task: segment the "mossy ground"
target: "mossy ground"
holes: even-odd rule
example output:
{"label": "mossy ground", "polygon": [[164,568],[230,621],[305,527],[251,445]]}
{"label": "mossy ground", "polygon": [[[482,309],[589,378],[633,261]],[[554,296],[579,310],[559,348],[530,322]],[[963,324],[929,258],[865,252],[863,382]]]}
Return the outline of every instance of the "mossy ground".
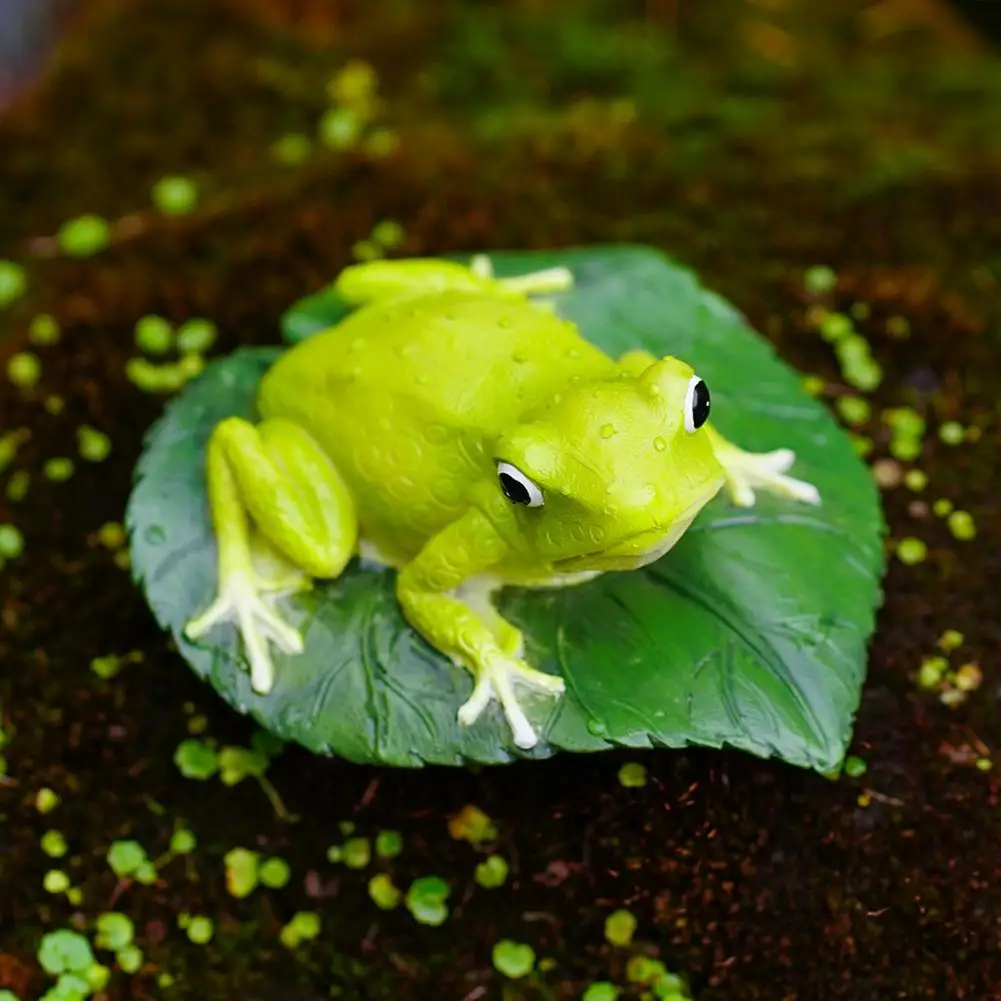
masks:
{"label": "mossy ground", "polygon": [[[1001,375],[997,282],[1001,276],[1001,63],[943,19],[905,24],[883,4],[611,3],[462,5],[148,1],[141,10],[115,0],[88,8],[38,91],[0,120],[0,254],[29,266],[29,295],[3,313],[2,361],[24,345],[30,316],[49,311],[62,323],[62,341],[43,349],[40,386],[0,396],[0,430],[31,429],[13,467],[33,476],[26,500],[0,503],[0,517],[24,531],[26,552],[1,570],[0,691],[10,777],[0,788],[0,983],[33,998],[45,983],[33,959],[42,933],[114,907],[134,917],[146,968],[111,977],[109,997],[246,998],[435,998],[577,998],[591,980],[622,980],[627,951],[603,943],[604,917],[624,905],[640,919],[636,939],[688,978],[701,1000],[992,997],[1001,989],[996,939],[999,768],[975,768],[998,744],[998,415]],[[246,743],[251,728],[187,670],[155,628],[140,594],[92,533],[121,517],[142,435],[163,404],[125,378],[137,318],[211,316],[222,333],[214,351],[277,340],[281,310],[335,275],[377,221],[391,217],[405,225],[403,254],[626,241],[654,243],[698,269],[705,282],[736,302],[794,364],[841,385],[832,351],[804,323],[803,271],[818,262],[838,271],[837,305],[872,304],[860,327],[888,374],[874,405],[905,405],[981,428],[979,441],[950,448],[931,435],[919,464],[930,476],[923,499],[946,497],[976,517],[977,541],[961,543],[902,486],[885,492],[892,535],[925,538],[930,555],[917,567],[893,561],[853,750],[870,765],[863,777],[834,781],[735,754],[697,751],[642,754],[649,783],[627,790],[615,778],[628,753],[479,771],[373,771],[286,750],[267,773],[298,823],[280,821],[252,779],[229,789],[182,778],[171,759],[195,715],[221,743]],[[299,168],[277,165],[268,147],[286,132],[311,132],[328,101],[324,85],[349,56],[369,59],[377,71],[398,150],[378,159],[359,152],[318,152]],[[418,925],[404,908],[384,915],[368,897],[365,874],[325,861],[344,820],[366,835],[398,828],[406,846],[391,868],[398,886],[430,873],[452,881],[451,918],[441,929]],[[103,856],[112,840],[133,836],[157,857],[178,819],[200,839],[191,861],[170,862],[156,886],[119,887]],[[957,659],[980,663],[985,683],[956,709],[917,689],[912,676],[947,627],[966,635]],[[512,872],[506,887],[484,892],[472,880],[479,852],[450,836],[446,819],[473,802],[492,816]],[[225,890],[222,856],[237,844],[287,858],[294,873],[288,887],[235,901]],[[49,238],[64,220],[88,211],[119,221],[111,248],[86,261],[62,257]],[[86,422],[112,435],[112,456],[57,484],[41,476],[47,458],[76,455],[75,429]],[[554,967],[504,988],[490,950],[503,937],[531,943]],[[199,182],[200,209],[176,220],[149,211],[150,185],[175,172]],[[296,910],[318,911],[322,935],[291,954],[277,932]],[[218,928],[210,945],[193,946],[175,926],[182,910],[210,915]],[[138,648],[145,658],[105,683],[87,668],[91,658]],[[45,870],[62,866],[84,893],[78,909],[41,889]],[[49,827],[65,833],[71,855],[53,863],[38,846]],[[64,802],[46,817],[33,807],[38,788],[52,787]],[[892,315],[910,321],[906,340],[885,333]],[[50,393],[66,400],[58,415],[41,405]]]}

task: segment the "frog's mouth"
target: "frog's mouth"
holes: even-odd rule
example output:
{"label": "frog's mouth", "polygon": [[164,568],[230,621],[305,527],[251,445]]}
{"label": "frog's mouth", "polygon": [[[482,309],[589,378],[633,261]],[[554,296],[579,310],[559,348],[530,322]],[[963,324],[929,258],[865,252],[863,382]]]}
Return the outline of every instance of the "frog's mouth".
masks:
{"label": "frog's mouth", "polygon": [[560,560],[553,562],[554,569],[561,573],[584,571],[631,571],[647,565],[659,559],[669,551],[689,527],[699,512],[718,491],[722,483],[722,478],[670,521],[669,525],[656,527],[634,535],[605,549]]}

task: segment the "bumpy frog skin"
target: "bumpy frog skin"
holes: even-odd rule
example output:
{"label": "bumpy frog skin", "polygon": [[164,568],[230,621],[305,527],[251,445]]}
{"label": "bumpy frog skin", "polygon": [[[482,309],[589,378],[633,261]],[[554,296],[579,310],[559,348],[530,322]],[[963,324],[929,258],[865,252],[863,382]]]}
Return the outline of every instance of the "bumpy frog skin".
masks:
{"label": "bumpy frog skin", "polygon": [[820,503],[816,488],[784,474],[795,458],[790,450],[751,454],[724,440],[709,424],[710,392],[688,364],[634,350],[615,361],[583,338],[576,326],[528,295],[570,287],[573,276],[562,267],[507,280],[493,278],[487,258],[478,257],[468,266],[434,260],[380,261],[348,267],[335,284],[339,295],[358,308],[341,323],[294,346],[271,367],[258,389],[259,424],[231,417],[214,428],[207,454],[208,493],[218,552],[219,595],[210,608],[187,624],[186,635],[195,640],[222,622],[233,621],[242,636],[255,692],[268,693],[275,679],[269,643],[292,655],[303,650],[302,636],[275,610],[272,598],[339,575],[354,555],[397,568],[396,591],[405,618],[430,644],[473,674],[474,690],[457,715],[462,725],[473,725],[494,698],[499,701],[518,747],[531,748],[538,738],[517,698],[516,688],[559,697],[565,683],[523,661],[521,632],[496,612],[491,598],[501,586],[548,587],[571,585],[609,571],[637,569],[665,554],[723,485],[736,505],[751,506],[758,488],[807,503]]}

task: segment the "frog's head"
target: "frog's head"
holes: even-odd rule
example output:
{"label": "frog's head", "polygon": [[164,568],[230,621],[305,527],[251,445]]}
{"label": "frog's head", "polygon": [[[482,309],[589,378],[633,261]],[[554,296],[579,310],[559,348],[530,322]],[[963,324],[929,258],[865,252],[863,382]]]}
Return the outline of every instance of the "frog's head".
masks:
{"label": "frog's head", "polygon": [[500,437],[495,450],[497,488],[510,508],[522,539],[535,558],[560,573],[635,569],[658,558],[669,549],[723,484],[723,473],[705,429],[710,407],[709,389],[688,364],[669,356],[650,365],[640,376],[577,384]]}

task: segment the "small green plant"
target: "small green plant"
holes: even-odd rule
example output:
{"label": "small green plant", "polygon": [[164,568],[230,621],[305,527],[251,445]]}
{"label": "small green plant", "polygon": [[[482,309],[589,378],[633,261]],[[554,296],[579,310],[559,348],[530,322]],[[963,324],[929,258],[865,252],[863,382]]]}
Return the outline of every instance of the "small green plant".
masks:
{"label": "small green plant", "polygon": [[398,906],[403,897],[402,893],[394,884],[390,876],[384,873],[378,873],[369,880],[368,889],[370,897],[377,906],[384,910],[392,910]]}
{"label": "small green plant", "polygon": [[188,854],[193,851],[197,844],[197,841],[193,832],[185,828],[178,828],[173,832],[170,843],[170,850],[173,854],[180,855]]}
{"label": "small green plant", "polygon": [[91,994],[91,985],[86,978],[97,964],[89,941],[80,933],[67,929],[60,929],[48,933],[42,938],[37,955],[38,963],[44,971],[51,976],[60,978],[55,987],[57,996],[83,998]]}
{"label": "small green plant", "polygon": [[449,913],[446,902],[452,888],[440,877],[426,876],[414,880],[406,894],[405,903],[412,916],[421,924],[436,926],[443,924]]}
{"label": "small green plant", "polygon": [[208,943],[213,938],[215,930],[213,921],[205,915],[192,915],[182,912],[178,918],[178,926],[185,931],[189,940],[195,944],[203,945]]}
{"label": "small green plant", "polygon": [[44,833],[40,842],[43,851],[51,858],[61,858],[65,856],[69,850],[65,839],[61,832],[57,830],[49,830]]}
{"label": "small green plant", "polygon": [[645,786],[647,781],[647,769],[641,763],[631,762],[622,766],[618,774],[618,780],[623,787],[630,788],[639,788]]}
{"label": "small green plant", "polygon": [[0,260],[0,308],[7,306],[23,295],[27,285],[26,275],[23,267],[12,260]]}
{"label": "small green plant", "polygon": [[617,1001],[621,993],[621,989],[610,982],[606,981],[591,983],[585,991],[582,997],[581,1001]]}
{"label": "small green plant", "polygon": [[162,212],[169,215],[182,215],[190,212],[195,208],[198,198],[197,186],[190,179],[182,176],[167,176],[156,182],[152,189],[151,194],[154,205]]}
{"label": "small green plant", "polygon": [[487,889],[498,888],[506,882],[509,870],[508,862],[501,856],[494,854],[489,856],[475,867],[474,878],[479,885]]}
{"label": "small green plant", "polygon": [[502,939],[495,944],[492,951],[492,961],[495,968],[505,976],[511,979],[519,979],[525,977],[534,969],[536,958],[535,953],[531,946],[508,939]]}
{"label": "small green plant", "polygon": [[219,769],[219,762],[218,753],[215,748],[203,741],[195,738],[183,740],[178,746],[174,755],[174,761],[183,776],[190,779],[207,780],[217,773]]}
{"label": "small green plant", "polygon": [[157,881],[157,871],[147,856],[144,848],[136,840],[120,840],[112,843],[108,852],[107,859],[110,867],[121,878],[130,878],[147,885]]}
{"label": "small green plant", "polygon": [[224,859],[227,891],[236,898],[244,898],[250,895],[257,886],[259,877],[258,864],[260,856],[257,852],[242,848],[235,848],[226,853]]}
{"label": "small green plant", "polygon": [[287,885],[291,876],[291,870],[286,860],[276,857],[272,857],[263,862],[259,867],[258,876],[261,884],[272,889],[279,889]]}
{"label": "small green plant", "polygon": [[399,832],[390,830],[383,830],[377,836],[375,842],[375,854],[381,858],[388,859],[394,858],[400,855],[403,849],[403,839]]}
{"label": "small green plant", "polygon": [[58,243],[63,252],[70,256],[82,258],[92,256],[105,248],[110,240],[110,227],[106,220],[95,214],[85,214],[65,222],[57,233]]}
{"label": "small green plant", "polygon": [[321,924],[319,916],[314,912],[306,912],[300,911],[293,915],[292,919],[283,927],[280,933],[280,940],[287,949],[294,949],[304,942],[314,939],[320,932]]}
{"label": "small green plant", "polygon": [[113,951],[117,951],[131,944],[134,938],[134,925],[131,919],[127,915],[117,912],[105,912],[98,916],[96,923],[96,934],[94,942],[98,948]]}
{"label": "small green plant", "polygon": [[606,918],[604,929],[605,938],[610,944],[621,947],[630,946],[637,927],[637,919],[629,910],[620,909],[615,911]]}
{"label": "small green plant", "polygon": [[457,840],[467,840],[471,845],[477,846],[495,841],[498,836],[497,828],[489,816],[479,808],[473,805],[466,805],[454,816],[448,822],[449,831],[452,837]]}

